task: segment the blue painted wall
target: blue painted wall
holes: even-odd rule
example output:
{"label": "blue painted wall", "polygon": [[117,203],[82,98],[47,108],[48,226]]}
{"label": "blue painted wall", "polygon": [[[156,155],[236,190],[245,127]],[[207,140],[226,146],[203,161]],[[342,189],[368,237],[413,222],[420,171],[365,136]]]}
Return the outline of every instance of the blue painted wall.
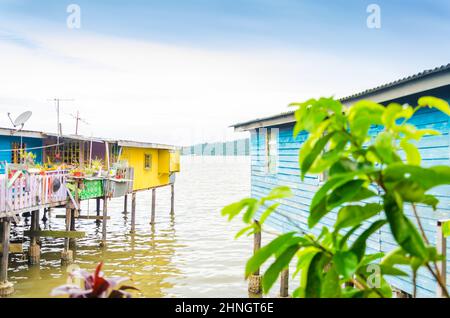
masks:
{"label": "blue painted wall", "polygon": [[[4,163],[5,161],[9,163],[11,162],[11,158],[12,156],[11,151],[3,151],[11,149],[12,143],[16,142],[20,143],[20,136],[0,136],[0,173],[4,173]],[[28,138],[23,137],[22,141],[26,146],[27,148],[42,147],[43,145],[43,139],[37,138]],[[36,159],[36,163],[42,163],[42,156],[43,152],[41,148],[37,150],[28,150],[33,153],[37,155]]]}
{"label": "blue painted wall", "polygon": [[[267,224],[277,230],[283,232],[297,230],[310,231],[307,226],[307,220],[309,213],[309,205],[319,186],[319,176],[306,176],[305,180],[301,182],[298,161],[299,150],[307,137],[307,133],[302,131],[296,139],[293,138],[293,124],[274,127],[279,129],[278,144],[278,168],[276,174],[267,174],[265,155],[266,140],[263,134],[251,133],[251,166],[252,176],[251,181],[252,185],[251,190],[252,197],[259,198],[265,196],[273,188],[280,185],[286,185],[291,187],[294,193],[294,197],[283,201],[279,209],[268,219]],[[423,109],[417,113],[410,121],[420,128],[430,128],[440,131],[442,135],[425,137],[419,145],[424,165],[450,165],[449,152],[449,117],[435,110]],[[436,224],[438,219],[450,219],[450,187],[446,186],[434,189],[433,193],[441,200],[437,213],[425,206],[420,206],[419,210],[426,233],[431,243],[434,244],[436,240]],[[393,239],[389,233],[389,229],[385,227],[373,235],[368,242],[368,253],[374,253],[380,251],[389,252],[394,246]],[[418,276],[418,296],[423,297],[433,297],[436,292],[436,283],[427,271],[421,271]],[[396,278],[389,280],[394,286],[412,294],[412,286],[409,279]],[[336,212],[331,212],[320,221],[322,225],[332,226],[336,219]],[[382,129],[374,126],[370,132],[374,136]],[[450,91],[446,90],[445,96],[433,95],[443,97],[450,101]],[[321,231],[321,226],[317,226],[312,232],[316,234]],[[412,210],[407,208],[406,213],[412,217]],[[359,234],[368,226],[364,226],[355,233]],[[450,245],[447,252],[450,256]],[[450,268],[450,260],[446,268]],[[450,274],[448,280],[450,288]]]}

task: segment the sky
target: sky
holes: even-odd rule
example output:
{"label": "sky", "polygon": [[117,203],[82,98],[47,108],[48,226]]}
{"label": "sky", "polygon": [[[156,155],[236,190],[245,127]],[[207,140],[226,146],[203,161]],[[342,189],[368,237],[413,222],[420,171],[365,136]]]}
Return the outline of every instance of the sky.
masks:
{"label": "sky", "polygon": [[[80,133],[84,135],[183,145],[230,140],[246,135],[234,133],[229,126],[235,123],[287,111],[289,102],[306,100],[311,97],[330,96],[342,97],[431,68],[450,63],[450,2],[446,0],[145,0],[68,0],[0,0],[0,127],[12,127],[6,113],[16,116],[30,109],[34,114],[24,128],[34,130],[56,132],[56,113],[53,98],[72,99],[61,103],[61,121],[64,133],[75,133],[75,120],[72,115],[79,111],[84,122],[80,123]],[[369,28],[366,21],[372,13],[366,10],[373,3],[380,8],[381,28]],[[71,14],[66,10],[71,3],[80,7],[80,28],[68,28],[67,21]]]}

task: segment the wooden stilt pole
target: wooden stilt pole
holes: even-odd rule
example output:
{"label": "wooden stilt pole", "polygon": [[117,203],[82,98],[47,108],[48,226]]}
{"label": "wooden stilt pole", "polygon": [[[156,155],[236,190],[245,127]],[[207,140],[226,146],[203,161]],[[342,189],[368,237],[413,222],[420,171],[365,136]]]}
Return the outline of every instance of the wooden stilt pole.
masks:
{"label": "wooden stilt pole", "polygon": [[[70,231],[76,231],[75,227],[75,223],[76,209],[71,209],[70,224]],[[70,238],[69,241],[69,247],[72,251],[75,249],[76,239],[74,238]]]}
{"label": "wooden stilt pole", "polygon": [[154,225],[155,223],[156,204],[156,189],[152,189],[152,200],[151,215],[151,219],[150,224]]}
{"label": "wooden stilt pole", "polygon": [[[28,260],[30,265],[35,265],[40,263],[40,247],[38,244],[38,237],[34,236],[32,236],[30,240],[29,253],[29,258]],[[39,210],[36,210],[31,212],[31,231],[39,231]]]}
{"label": "wooden stilt pole", "polygon": [[[70,250],[70,243],[69,238],[66,237],[65,240],[64,249],[61,256],[61,261],[62,265],[67,265],[72,263],[73,261],[73,251]],[[72,216],[72,208],[69,203],[66,206],[66,231],[70,231],[71,224],[72,224],[71,220]]]}
{"label": "wooden stilt pole", "polygon": [[43,215],[42,220],[44,223],[47,222],[48,218],[47,217],[48,208],[44,208],[43,211]]}
{"label": "wooden stilt pole", "polygon": [[124,209],[123,213],[126,214],[129,212],[127,211],[128,205],[128,195],[125,195],[124,198]]}
{"label": "wooden stilt pole", "polygon": [[107,231],[107,199],[106,195],[103,199],[103,210],[102,229],[102,244],[100,244],[104,247],[106,247]]}
{"label": "wooden stilt pole", "polygon": [[283,298],[288,298],[289,296],[289,269],[285,269],[285,270],[281,272],[280,285],[280,297]]}
{"label": "wooden stilt pole", "polygon": [[175,192],[174,185],[172,182],[171,187],[171,214],[174,214],[175,210],[174,212],[174,208]]}
{"label": "wooden stilt pole", "polygon": [[136,192],[133,192],[132,194],[131,211],[131,233],[135,233],[135,227],[136,209]]}
{"label": "wooden stilt pole", "polygon": [[2,229],[1,233],[2,243],[2,253],[0,267],[0,297],[11,295],[14,291],[14,287],[13,287],[12,283],[8,282],[8,273],[9,251],[9,246],[10,240],[9,242],[10,232],[10,220],[6,218],[2,219]]}
{"label": "wooden stilt pole", "polygon": [[[260,271],[259,267],[254,273],[249,276],[249,284],[248,289],[250,293],[255,294],[261,294],[262,290]],[[261,247],[261,231],[256,231],[254,234],[254,255]],[[259,222],[255,220],[255,224],[259,226]]]}
{"label": "wooden stilt pole", "polygon": [[98,218],[97,218],[95,222],[98,224],[100,223],[100,218],[99,220],[100,214],[100,198],[96,198],[96,214]]}
{"label": "wooden stilt pole", "polygon": [[[437,227],[437,233],[436,248],[438,253],[442,255],[443,255],[444,259],[443,261],[438,262],[438,269],[442,279],[443,283],[446,285],[447,274],[446,263],[447,259],[446,255],[447,251],[447,243],[446,238],[444,235],[442,227],[443,227],[443,222],[439,221],[438,220]],[[437,297],[441,298],[445,298],[445,294],[443,289],[438,283],[437,286]]]}

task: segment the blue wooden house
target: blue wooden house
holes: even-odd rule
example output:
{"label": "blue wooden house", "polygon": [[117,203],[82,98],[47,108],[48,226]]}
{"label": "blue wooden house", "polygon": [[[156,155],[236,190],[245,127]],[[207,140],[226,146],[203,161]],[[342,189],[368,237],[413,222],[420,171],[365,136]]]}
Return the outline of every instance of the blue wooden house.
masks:
{"label": "blue wooden house", "polygon": [[[308,230],[307,221],[311,199],[323,181],[321,176],[310,175],[302,182],[299,176],[298,152],[307,137],[307,132],[300,133],[296,139],[293,138],[293,128],[295,123],[294,112],[286,112],[277,115],[241,123],[234,125],[236,132],[249,131],[251,135],[251,195],[256,198],[265,196],[273,188],[280,185],[286,185],[291,187],[294,193],[294,198],[284,200],[278,211],[271,216],[267,223],[276,230],[283,232],[301,229]],[[450,64],[435,69],[426,71],[341,99],[343,105],[350,105],[359,100],[367,99],[384,104],[395,102],[402,104],[406,103],[415,106],[419,97],[432,95],[450,101]],[[419,145],[424,165],[450,165],[449,117],[437,111],[429,109],[421,109],[410,121],[421,128],[428,128],[440,131],[442,135],[425,137]],[[437,220],[450,219],[450,187],[439,187],[433,193],[441,200],[437,213],[424,206],[420,206],[420,213],[428,238],[433,245],[436,241]],[[382,251],[386,252],[392,250],[394,241],[387,228],[384,228],[371,237],[368,247],[373,252]],[[437,284],[428,272],[424,271],[419,273],[418,280],[418,297],[432,297],[436,295]],[[396,278],[389,280],[394,287],[412,295],[412,286],[409,279]],[[330,213],[322,220],[322,224],[333,226],[337,213]],[[372,127],[371,132],[374,136],[380,131],[377,127]],[[447,268],[450,268],[450,263],[447,259]],[[446,254],[450,255],[450,247]],[[449,274],[446,282],[450,282]],[[412,210],[407,212],[412,216]],[[320,231],[320,225],[315,230]]]}
{"label": "blue wooden house", "polygon": [[21,154],[20,149],[23,149],[36,155],[35,163],[42,163],[43,157],[43,152],[42,148],[45,136],[42,133],[33,131],[17,131],[14,129],[0,128],[0,174],[4,173],[5,163],[12,164],[17,164],[21,162]]}

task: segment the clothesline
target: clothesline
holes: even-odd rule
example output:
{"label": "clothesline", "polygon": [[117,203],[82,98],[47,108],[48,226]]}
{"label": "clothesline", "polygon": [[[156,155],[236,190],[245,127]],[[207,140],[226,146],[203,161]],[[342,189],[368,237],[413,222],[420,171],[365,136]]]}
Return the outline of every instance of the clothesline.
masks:
{"label": "clothesline", "polygon": [[42,146],[38,147],[34,147],[23,149],[24,148],[16,149],[7,149],[5,150],[1,149],[0,152],[10,152],[26,150],[33,150],[44,149],[64,145],[64,143],[57,143],[57,144]]}

